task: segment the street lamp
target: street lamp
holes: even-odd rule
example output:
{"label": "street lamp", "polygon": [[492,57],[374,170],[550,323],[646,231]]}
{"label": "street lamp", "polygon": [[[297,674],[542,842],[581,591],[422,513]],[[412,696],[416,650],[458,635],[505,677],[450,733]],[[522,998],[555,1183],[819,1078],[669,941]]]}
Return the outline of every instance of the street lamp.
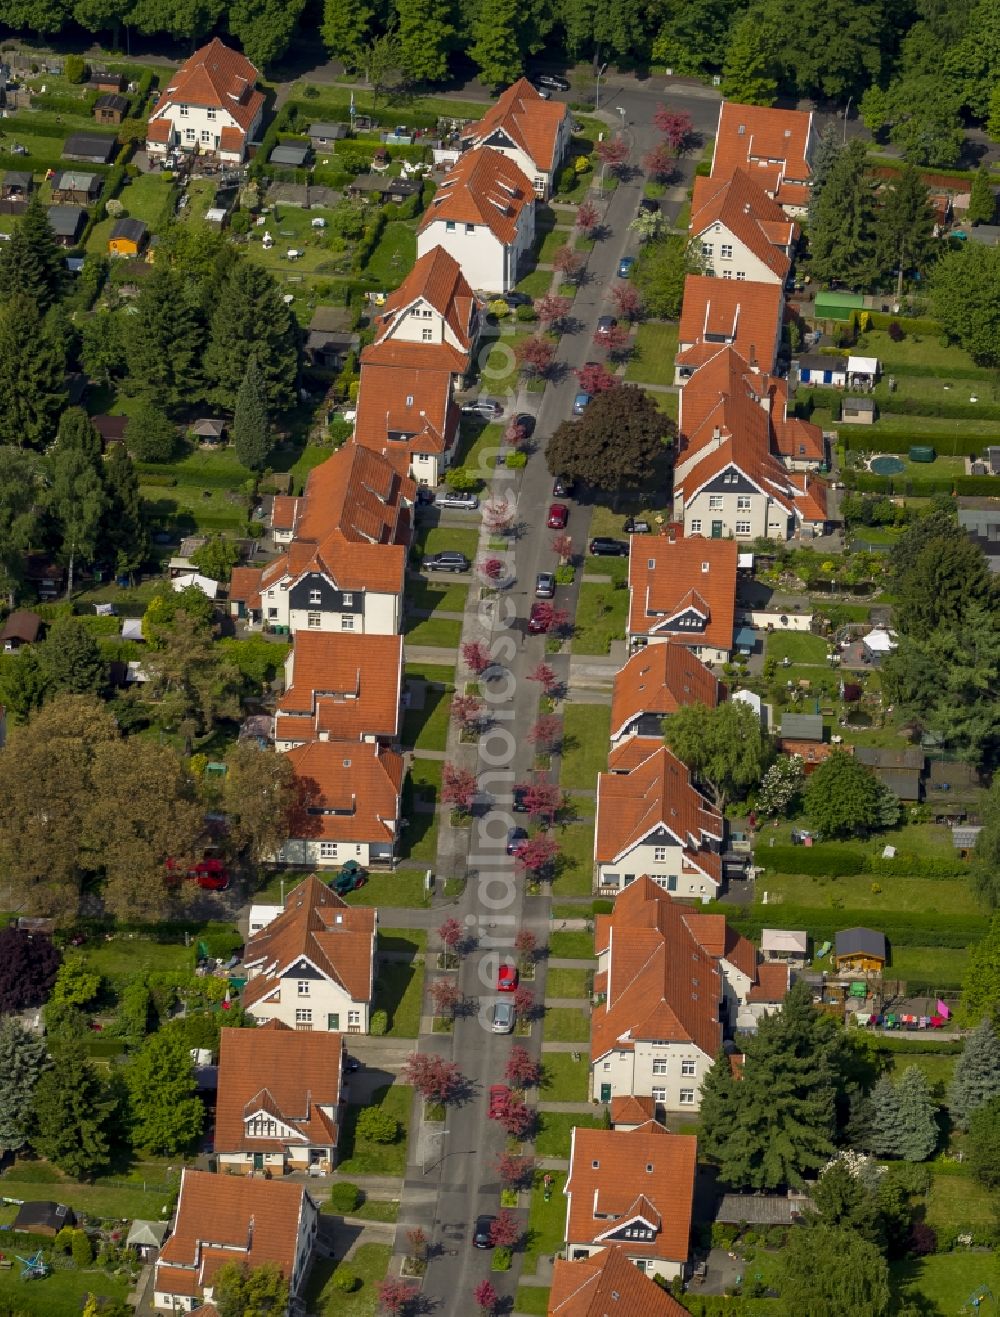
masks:
{"label": "street lamp", "polygon": [[595,104],[595,111],[599,110],[600,82],[601,77],[603,76],[608,66],[606,61],[597,72],[596,77]]}
{"label": "street lamp", "polygon": [[620,115],[622,126],[622,130],[624,133],[625,124],[626,108],[619,106],[615,106],[616,112]]}
{"label": "street lamp", "polygon": [[[424,1177],[444,1160],[443,1154],[436,1162],[432,1163],[429,1167],[425,1164],[422,1172]],[[442,1137],[446,1136],[450,1133],[449,1129],[445,1127],[435,1133],[437,1137]]]}
{"label": "street lamp", "polygon": [[843,119],[844,119],[843,128],[843,143],[846,144],[846,136],[848,115],[853,96],[850,96],[845,107]]}

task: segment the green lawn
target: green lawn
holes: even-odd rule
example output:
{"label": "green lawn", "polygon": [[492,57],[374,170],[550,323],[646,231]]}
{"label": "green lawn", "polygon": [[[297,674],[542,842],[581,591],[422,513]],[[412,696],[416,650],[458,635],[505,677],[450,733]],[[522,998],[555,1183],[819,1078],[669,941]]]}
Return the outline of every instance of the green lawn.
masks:
{"label": "green lawn", "polygon": [[441,794],[442,762],[434,760],[412,759],[409,773],[404,782],[402,805],[402,817],[406,822],[400,845],[400,857],[426,864],[435,862],[437,849],[437,815],[425,809],[417,811],[412,807],[417,796],[425,804],[436,806]]}
{"label": "green lawn", "polygon": [[[336,1263],[325,1257],[317,1257],[310,1271],[305,1296],[308,1311],[318,1317],[373,1317],[378,1309],[377,1286],[386,1275],[392,1253],[391,1245],[378,1243],[366,1243],[359,1245],[350,1261]],[[352,1293],[346,1294],[333,1284],[337,1271],[346,1271],[355,1276],[361,1283]]]}
{"label": "green lawn", "polygon": [[515,355],[515,345],[533,336],[530,329],[507,334],[494,341],[481,367],[481,375],[484,392],[495,397],[501,398],[516,391],[520,370]]}
{"label": "green lawn", "polygon": [[[874,877],[869,874],[833,878],[779,874],[768,871],[757,881],[758,895],[767,890],[769,904],[784,903],[817,907],[905,911],[948,914],[977,914],[979,906],[968,883],[961,879],[919,879]],[[762,846],[757,853],[758,863],[767,867],[767,848]],[[877,893],[872,886],[882,888]]]}
{"label": "green lawn", "polygon": [[503,439],[504,426],[499,423],[484,424],[482,419],[467,415],[462,417],[455,465],[466,467],[484,481],[489,480],[495,467],[495,458],[498,452],[505,450]]}
{"label": "green lawn", "polygon": [[585,820],[559,826],[556,838],[560,847],[556,876],[552,883],[552,891],[554,896],[589,896],[593,889],[594,824],[592,819]]}
{"label": "green lawn", "polygon": [[[249,501],[242,488],[247,476],[246,470],[237,460],[233,448],[209,452],[192,450],[174,463],[158,465],[137,464],[141,493],[151,520],[167,525],[180,533],[191,533],[196,530],[243,530],[248,519]],[[142,484],[145,473],[173,477],[177,483],[171,487]],[[123,400],[119,397],[114,405],[116,411],[123,411]]]}
{"label": "green lawn", "polygon": [[369,875],[368,882],[361,888],[344,897],[348,904],[362,906],[380,906],[419,907],[427,905],[428,901],[424,888],[423,875],[413,871],[402,870],[392,873],[373,872]]}
{"label": "green lawn", "polygon": [[82,954],[88,964],[105,976],[120,974],[136,974],[148,971],[155,972],[193,969],[192,948],[184,946],[182,941],[175,943],[163,943],[140,939],[116,939],[84,945]]}
{"label": "green lawn", "polygon": [[408,607],[428,611],[463,611],[468,597],[468,584],[467,580],[430,581],[411,579],[406,584],[406,598]]}
{"label": "green lawn", "polygon": [[936,1228],[955,1224],[971,1226],[989,1225],[995,1222],[998,1203],[995,1195],[974,1180],[970,1174],[933,1174],[926,1202],[926,1221]]}
{"label": "green lawn", "polygon": [[337,109],[344,113],[352,103],[359,115],[374,111],[381,115],[386,112],[386,105],[393,115],[398,108],[400,124],[406,122],[411,114],[434,113],[448,118],[457,117],[473,120],[480,118],[491,103],[487,100],[454,100],[444,97],[412,95],[408,89],[396,95],[381,92],[377,95],[370,91],[356,88],[354,84],[324,84],[321,88],[311,87],[307,78],[293,85],[292,99],[304,99],[307,105],[315,106],[315,115],[312,109],[308,112],[318,118]]}
{"label": "green lawn", "polygon": [[663,323],[649,321],[639,325],[634,342],[634,352],[626,367],[625,378],[630,382],[670,385],[674,382],[674,361],[678,345],[678,326],[673,323]]}
{"label": "green lawn", "polygon": [[[535,1152],[538,1157],[569,1158],[570,1142],[571,1131],[574,1127],[599,1128],[602,1124],[602,1118],[597,1115],[557,1112],[540,1112],[538,1118],[538,1131],[535,1141]],[[565,1199],[563,1199],[561,1220],[565,1220]]]}
{"label": "green lawn", "polygon": [[[598,504],[593,509],[590,530],[591,536],[609,536],[615,538],[625,538],[624,524],[628,514],[645,519],[654,525],[657,517],[666,518],[667,503],[663,501],[657,502],[650,498],[651,492],[647,490],[634,498],[626,496],[621,499],[616,510]],[[612,576],[614,580],[628,581],[628,558],[600,558],[588,557],[586,561],[586,571]]]}
{"label": "green lawn", "polygon": [[114,1176],[98,1177],[93,1183],[78,1183],[44,1163],[28,1163],[24,1168],[24,1179],[19,1174],[20,1164],[15,1164],[0,1180],[3,1196],[24,1201],[55,1198],[73,1208],[76,1212],[102,1218],[159,1218],[163,1207],[171,1202],[180,1180],[179,1158],[169,1160],[174,1172],[169,1173],[167,1160],[135,1164],[127,1173],[117,1172]]}
{"label": "green lawn", "polygon": [[809,632],[776,632],[767,637],[766,646],[766,656],[781,661],[787,657],[794,663],[803,664],[825,664],[829,646],[825,639]]}
{"label": "green lawn", "polygon": [[581,1102],[587,1100],[589,1085],[589,1058],[582,1054],[579,1061],[575,1061],[571,1053],[545,1052],[543,1056],[543,1081],[540,1092],[540,1100],[548,1102]]}
{"label": "green lawn", "polygon": [[124,206],[128,216],[142,220],[154,232],[168,221],[173,212],[172,202],[173,186],[159,174],[141,174],[127,182],[119,198]]}
{"label": "green lawn", "polygon": [[929,1055],[897,1053],[891,1053],[889,1056],[896,1079],[910,1065],[916,1066],[924,1075],[935,1099],[941,1102],[945,1101],[948,1089],[958,1058],[953,1055]]}
{"label": "green lawn", "polygon": [[548,971],[546,982],[546,997],[551,998],[578,998],[589,1003],[589,981],[591,977],[585,969],[553,968]]}
{"label": "green lawn", "polygon": [[365,278],[388,290],[396,288],[412,268],[416,259],[416,222],[396,220],[386,224],[381,237],[364,269]]}
{"label": "green lawn", "polygon": [[968,953],[967,949],[935,947],[908,946],[891,949],[890,956],[889,977],[903,979],[911,978],[922,983],[931,983],[936,989],[960,988],[968,963]]}
{"label": "green lawn", "polygon": [[97,1269],[77,1270],[58,1270],[42,1280],[21,1281],[20,1266],[16,1261],[12,1270],[0,1272],[0,1305],[22,1317],[78,1317],[88,1294],[95,1294],[102,1299],[124,1301],[130,1288],[128,1280]]}
{"label": "green lawn", "polygon": [[475,559],[479,538],[478,529],[453,527],[429,527],[425,525],[418,530],[415,542],[415,547],[418,558],[448,550],[457,550],[463,552],[471,560]]}
{"label": "green lawn", "polygon": [[[955,1317],[972,1311],[967,1305],[967,1299],[983,1286],[988,1286],[994,1295],[1000,1294],[1000,1258],[994,1253],[976,1250],[932,1255],[921,1259],[890,1263],[890,1276],[906,1297],[911,1294],[925,1301],[920,1311],[931,1313],[936,1317]],[[988,1314],[991,1305],[985,1304],[980,1311]]]}
{"label": "green lawn", "polygon": [[562,229],[554,228],[546,232],[538,248],[536,258],[536,264],[552,264],[558,249],[573,243],[573,230],[566,228]]}
{"label": "green lawn", "polygon": [[547,1317],[550,1289],[537,1286],[520,1285],[517,1290],[514,1302],[514,1310],[530,1317]]}
{"label": "green lawn", "polygon": [[567,704],[564,714],[564,738],[560,772],[560,785],[565,789],[596,790],[598,774],[606,769],[610,728],[610,707],[602,705]]}
{"label": "green lawn", "polygon": [[[451,691],[426,685],[424,690],[423,707],[407,709],[404,714],[401,740],[404,746],[424,750],[445,751],[450,715]],[[425,629],[424,635],[433,634],[435,627],[458,627],[460,636],[460,623],[437,619],[431,619],[415,625],[413,631],[408,633],[412,643],[443,644],[447,642],[428,639],[422,640],[413,639],[422,625]],[[452,642],[453,646],[459,644],[457,639]]]}
{"label": "green lawn", "polygon": [[404,633],[408,645],[417,645],[437,647],[447,649],[457,649],[461,639],[462,623],[457,620],[436,618],[424,619],[408,618],[404,626]]}
{"label": "green lawn", "polygon": [[943,403],[966,404],[973,392],[982,404],[988,404],[1000,401],[1000,386],[994,372],[985,367],[979,368],[979,376],[971,381],[976,387],[970,387],[970,377],[963,375],[950,377],[945,370],[939,374],[926,376],[905,373],[895,377],[896,389],[890,392],[887,378],[883,377],[873,390],[873,396],[881,407],[891,410],[894,402],[899,399],[931,400]]}
{"label": "green lawn", "polygon": [[418,1037],[424,978],[424,967],[422,962],[407,963],[392,961],[380,965],[377,972],[373,1009],[387,1010],[389,1020],[388,1036],[412,1039]]}
{"label": "green lawn", "polygon": [[397,1120],[401,1129],[399,1138],[392,1145],[376,1144],[358,1135],[356,1128],[358,1116],[363,1107],[352,1105],[347,1107],[339,1143],[340,1158],[337,1169],[343,1175],[381,1175],[403,1177],[406,1165],[407,1139],[413,1092],[411,1087],[399,1083],[377,1089],[371,1102],[365,1105],[378,1105]]}
{"label": "green lawn", "polygon": [[548,940],[549,955],[554,958],[569,959],[594,958],[595,954],[593,933],[584,930],[578,931],[557,931],[550,934]]}
{"label": "green lawn", "polygon": [[454,690],[454,668],[439,664],[426,664],[407,662],[405,666],[405,675],[407,679],[415,678],[431,684],[437,683],[445,687],[449,690]]}
{"label": "green lawn", "polygon": [[614,589],[606,585],[586,581],[582,583],[574,621],[575,625],[572,643],[572,652],[576,654],[609,654],[612,641],[624,640],[628,618],[629,594],[627,590]]}
{"label": "green lawn", "polygon": [[562,1190],[567,1178],[565,1172],[554,1172],[550,1200],[545,1200],[543,1188],[543,1175],[537,1173],[531,1195],[523,1270],[527,1274],[535,1274],[539,1257],[556,1253],[565,1241],[566,1200]]}
{"label": "green lawn", "polygon": [[516,285],[517,290],[526,294],[534,299],[538,299],[546,295],[550,288],[552,280],[552,271],[533,270],[521,278]]}
{"label": "green lawn", "polygon": [[590,1009],[577,1009],[570,1006],[545,1010],[543,1034],[545,1040],[551,1042],[588,1042],[590,1037]]}
{"label": "green lawn", "polygon": [[[604,557],[588,555],[584,558],[584,570],[586,574],[610,578],[612,583],[621,583],[627,598],[627,588],[629,561],[628,556]],[[624,538],[623,524],[624,512],[614,514],[609,509],[597,507],[594,511],[591,527],[591,535],[608,533],[617,538]],[[611,523],[606,531],[603,526],[609,519]],[[609,588],[603,584],[604,589]]]}
{"label": "green lawn", "polygon": [[857,344],[852,350],[856,354],[878,356],[883,374],[908,374],[907,368],[916,368],[919,374],[967,379],[992,378],[989,372],[975,365],[968,353],[957,345],[944,345],[939,334],[908,334],[898,343],[893,342],[886,330],[873,330],[859,336]]}

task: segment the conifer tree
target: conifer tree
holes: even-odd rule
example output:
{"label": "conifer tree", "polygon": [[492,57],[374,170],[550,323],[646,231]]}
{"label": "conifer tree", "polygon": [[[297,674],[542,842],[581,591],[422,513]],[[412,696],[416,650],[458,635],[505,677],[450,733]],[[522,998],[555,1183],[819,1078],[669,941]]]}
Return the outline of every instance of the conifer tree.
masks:
{"label": "conifer tree", "polygon": [[917,1162],[926,1160],[937,1145],[939,1134],[934,1103],[931,1097],[924,1074],[918,1067],[911,1065],[905,1069],[898,1082],[894,1084],[888,1075],[882,1075],[867,1101],[864,1139],[867,1146],[875,1155]]}
{"label": "conifer tree", "polygon": [[45,1043],[41,1037],[25,1028],[15,1016],[5,1016],[0,1023],[0,1072],[3,1076],[3,1082],[0,1086],[0,1149],[4,1152],[16,1152],[26,1144],[35,1087],[48,1062]]}
{"label": "conifer tree", "polygon": [[25,447],[43,448],[54,436],[59,416],[66,402],[64,375],[65,361],[62,345],[53,338],[43,323],[36,302],[18,292],[0,307],[0,442]]}
{"label": "conifer tree", "polygon": [[65,271],[63,254],[57,244],[38,192],[32,196],[24,213],[15,224],[9,240],[0,250],[0,296],[7,298],[19,294],[31,298],[42,314],[56,301]]}
{"label": "conifer tree", "polygon": [[81,453],[96,465],[101,456],[101,439],[84,409],[80,407],[69,407],[60,418],[56,438],[56,442],[61,450],[72,449]]}
{"label": "conifer tree", "polygon": [[125,391],[155,400],[157,406],[169,410],[187,405],[198,396],[201,380],[200,366],[203,353],[204,329],[195,294],[182,274],[168,265],[157,262],[144,282],[129,319],[125,337],[128,372]]}
{"label": "conifer tree", "polygon": [[261,391],[260,373],[255,355],[251,355],[247,362],[246,368],[236,401],[233,426],[235,452],[240,462],[251,470],[263,470],[270,448],[268,419]]}
{"label": "conifer tree", "polygon": [[267,412],[273,415],[294,404],[298,364],[299,338],[297,326],[289,307],[283,302],[277,285],[268,270],[246,259],[235,262],[220,288],[215,310],[211,318],[209,341],[205,356],[208,396],[222,407],[233,410],[251,355],[256,355],[261,394]]}
{"label": "conifer tree", "polygon": [[78,1179],[90,1178],[107,1164],[109,1149],[109,1128],[116,1105],[115,1100],[86,1057],[82,1039],[72,1035],[61,1038],[50,1068],[41,1075],[35,1088],[31,1142],[36,1151],[68,1174]]}
{"label": "conifer tree", "polygon": [[104,484],[107,503],[101,529],[102,543],[114,561],[116,575],[130,574],[136,571],[145,559],[149,546],[149,536],[142,506],[137,475],[131,459],[123,444],[114,444],[104,466]]}
{"label": "conifer tree", "polygon": [[872,180],[867,168],[866,149],[862,141],[854,139],[840,151],[829,170],[824,186],[812,211],[809,236],[810,252],[810,272],[823,281],[842,281],[852,286],[867,286],[874,281],[876,270],[875,241],[875,204]]}
{"label": "conifer tree", "polygon": [[964,1049],[957,1062],[948,1096],[949,1109],[961,1129],[967,1130],[972,1114],[987,1102],[1000,1094],[1000,1044],[991,1020],[985,1019],[966,1040]]}

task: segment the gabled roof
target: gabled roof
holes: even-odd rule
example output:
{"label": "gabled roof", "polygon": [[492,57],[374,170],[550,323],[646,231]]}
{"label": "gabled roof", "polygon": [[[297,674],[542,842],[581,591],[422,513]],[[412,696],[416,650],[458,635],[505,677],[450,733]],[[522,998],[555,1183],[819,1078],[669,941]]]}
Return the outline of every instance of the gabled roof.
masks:
{"label": "gabled roof", "polygon": [[756,973],[756,981],[750,989],[747,1000],[751,1003],[771,1004],[782,1002],[791,985],[791,970],[789,966],[778,963],[758,965]]}
{"label": "gabled roof", "polygon": [[637,651],[615,675],[611,709],[611,736],[616,739],[634,719],[647,714],[663,717],[676,712],[678,708],[694,703],[715,707],[720,700],[720,684],[713,674],[684,645],[669,643],[644,647]]}
{"label": "gabled roof", "polygon": [[[629,564],[630,609],[629,632],[633,635],[662,635],[687,643],[725,650],[732,649],[733,638],[738,549],[735,541],[676,536],[634,537]],[[705,619],[702,629],[671,628],[671,620],[687,612]]]}
{"label": "gabled roof", "polygon": [[721,106],[713,156],[711,174],[713,178],[726,179],[737,169],[746,169],[765,191],[780,203],[799,207],[808,204],[811,173],[809,162],[812,127],[812,112],[754,106],[725,102]]}
{"label": "gabled roof", "polygon": [[174,74],[158,100],[151,117],[156,120],[169,106],[184,104],[225,109],[236,121],[245,135],[264,104],[264,95],[255,89],[259,71],[244,55],[227,46],[217,37],[210,42],[196,51]]}
{"label": "gabled roof", "polygon": [[690,771],[674,754],[661,744],[643,762],[627,773],[602,773],[598,777],[595,858],[598,863],[615,863],[655,831],[666,830],[685,851],[685,859],[696,868],[713,869],[713,860],[697,852],[709,839],[721,841],[724,829],[721,817],[692,785]]}
{"label": "gabled roof", "polygon": [[383,308],[375,319],[375,342],[379,344],[392,337],[396,327],[409,308],[419,301],[428,303],[448,325],[463,350],[469,352],[473,342],[473,325],[476,315],[476,299],[458,263],[443,247],[437,246],[419,258],[401,285],[389,295]]}
{"label": "gabled roof", "polygon": [[395,839],[400,812],[400,798],[403,775],[403,760],[399,754],[371,742],[353,741],[310,741],[287,752],[306,800],[289,824],[290,836],[312,840],[378,844]]}
{"label": "gabled roof", "polygon": [[128,239],[137,244],[141,243],[147,234],[147,226],[143,221],[132,218],[120,218],[115,222],[110,235],[111,240],[122,238]]}
{"label": "gabled roof", "polygon": [[276,708],[275,740],[310,741],[321,737],[348,742],[367,736],[395,738],[399,731],[404,642],[401,636],[303,630],[296,634],[292,657],[292,681]]}
{"label": "gabled roof", "polygon": [[452,363],[437,369],[366,363],[361,370],[355,431],[356,445],[382,453],[394,451],[408,453],[444,453],[450,448],[457,434],[460,413],[451,396]]}
{"label": "gabled roof", "polygon": [[735,931],[721,914],[708,914],[692,911],[686,917],[689,926],[700,944],[713,956],[726,961],[753,981],[757,971],[757,953],[754,944],[748,939]]}
{"label": "gabled roof", "polygon": [[556,163],[556,151],[561,127],[568,114],[568,107],[560,102],[544,99],[526,78],[520,78],[503,92],[484,116],[466,129],[463,141],[477,147],[487,144],[499,134],[524,152],[539,170],[550,172]]}
{"label": "gabled roof", "polygon": [[[338,1137],[338,1105],[341,1099],[343,1040],[339,1033],[296,1031],[274,1019],[255,1029],[223,1028],[220,1033],[217,1107],[214,1152],[267,1151],[310,1144],[336,1145]],[[290,1133],[273,1141],[247,1136],[245,1121],[257,1111],[267,1109]]]}
{"label": "gabled roof", "polygon": [[730,342],[747,362],[754,358],[761,370],[773,370],[780,334],[784,298],[781,284],[731,280],[691,274],[685,280],[682,310],[679,325],[679,343],[684,344],[719,344]]}
{"label": "gabled roof", "polygon": [[863,927],[856,927],[836,932],[834,954],[835,958],[860,954],[886,960],[886,941],[883,933]]}
{"label": "gabled roof", "polygon": [[655,1229],[653,1241],[627,1240],[628,1255],[686,1261],[689,1255],[697,1144],[695,1136],[672,1134],[654,1120],[634,1130],[620,1131],[578,1127],[573,1130],[569,1173],[564,1191],[569,1199],[566,1232],[569,1245],[595,1242],[639,1217]]}
{"label": "gabled roof", "polygon": [[684,1317],[688,1310],[630,1260],[628,1249],[620,1245],[613,1245],[583,1260],[573,1261],[557,1259],[554,1265],[548,1305],[548,1317]]}
{"label": "gabled roof", "polygon": [[41,616],[29,610],[18,610],[9,614],[0,631],[0,642],[16,640],[21,643],[30,644],[37,640],[42,623]]}
{"label": "gabled roof", "polygon": [[440,184],[420,222],[418,234],[434,223],[447,221],[486,226],[501,243],[507,246],[514,244],[520,214],[527,207],[533,207],[535,198],[532,183],[511,160],[497,151],[484,147],[468,151],[462,155]]}
{"label": "gabled roof", "polygon": [[610,1115],[612,1126],[616,1128],[622,1125],[641,1125],[654,1118],[656,1104],[651,1096],[639,1096],[628,1093],[612,1097],[610,1105]]}
{"label": "gabled roof", "polygon": [[720,223],[771,271],[783,285],[791,267],[791,259],[783,248],[790,246],[798,237],[798,226],[787,218],[779,205],[744,171],[737,169],[728,179],[695,178],[689,231],[693,237],[701,237],[713,224]]}
{"label": "gabled roof", "polygon": [[256,971],[244,991],[244,1005],[251,1005],[280,986],[281,976],[302,959],[345,990],[353,1001],[371,1001],[374,975],[376,912],[370,907],[350,907],[314,875],[304,880],[286,896],[283,912],[248,942],[244,955],[245,966]]}
{"label": "gabled roof", "polygon": [[307,1195],[302,1184],[237,1176],[226,1176],[184,1168],[173,1232],[163,1245],[156,1268],[155,1291],[199,1297],[206,1287],[210,1288],[219,1269],[228,1262],[247,1263],[252,1269],[268,1262],[276,1264],[288,1280],[293,1274],[297,1240]]}

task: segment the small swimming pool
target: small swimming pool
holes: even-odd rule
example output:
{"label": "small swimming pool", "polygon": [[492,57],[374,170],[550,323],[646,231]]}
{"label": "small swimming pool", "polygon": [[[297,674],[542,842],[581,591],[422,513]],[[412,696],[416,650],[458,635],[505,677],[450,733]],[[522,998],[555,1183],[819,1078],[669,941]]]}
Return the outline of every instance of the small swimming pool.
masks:
{"label": "small swimming pool", "polygon": [[896,475],[905,470],[905,464],[900,458],[890,455],[882,455],[872,459],[869,464],[869,468],[872,473],[885,477]]}

